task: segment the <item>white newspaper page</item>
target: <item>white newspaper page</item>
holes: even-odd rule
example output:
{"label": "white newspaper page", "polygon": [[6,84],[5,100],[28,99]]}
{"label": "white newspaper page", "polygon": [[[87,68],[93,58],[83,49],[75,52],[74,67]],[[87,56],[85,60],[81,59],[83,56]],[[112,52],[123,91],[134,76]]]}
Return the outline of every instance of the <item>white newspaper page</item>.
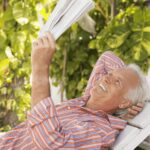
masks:
{"label": "white newspaper page", "polygon": [[55,39],[58,39],[62,33],[66,31],[71,25],[80,19],[80,17],[81,17],[88,12],[94,7],[94,2],[91,0],[59,0],[56,6],[50,16],[47,22],[46,23],[42,28],[39,33],[39,37],[42,37],[45,33],[47,31],[51,31]]}
{"label": "white newspaper page", "polygon": [[88,12],[94,7],[94,3],[92,1],[88,0],[76,0],[76,4],[75,2],[73,6],[72,4],[72,6],[68,11],[55,26],[51,31],[55,38],[55,39],[59,39],[57,38],[61,36],[60,35],[68,29],[71,25],[79,20],[82,16]]}

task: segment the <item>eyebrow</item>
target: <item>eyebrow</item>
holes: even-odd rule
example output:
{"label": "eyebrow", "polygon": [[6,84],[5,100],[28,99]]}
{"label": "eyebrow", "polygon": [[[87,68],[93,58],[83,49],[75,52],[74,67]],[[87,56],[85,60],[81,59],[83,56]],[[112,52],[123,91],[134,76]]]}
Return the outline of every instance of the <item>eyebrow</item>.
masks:
{"label": "eyebrow", "polygon": [[[122,83],[122,87],[123,86],[123,82],[124,84],[125,80],[123,80],[124,78],[118,75],[115,77],[119,78],[119,79]],[[113,73],[112,71],[111,74],[112,75],[114,76],[115,72]]]}
{"label": "eyebrow", "polygon": [[[111,71],[107,74],[111,74],[109,75],[115,76],[116,71]],[[126,80],[122,80],[125,79],[119,75],[117,75],[117,79],[118,77],[120,81],[121,79],[122,82]]]}
{"label": "eyebrow", "polygon": [[123,78],[119,76],[116,76],[120,79],[119,80],[123,81]]}

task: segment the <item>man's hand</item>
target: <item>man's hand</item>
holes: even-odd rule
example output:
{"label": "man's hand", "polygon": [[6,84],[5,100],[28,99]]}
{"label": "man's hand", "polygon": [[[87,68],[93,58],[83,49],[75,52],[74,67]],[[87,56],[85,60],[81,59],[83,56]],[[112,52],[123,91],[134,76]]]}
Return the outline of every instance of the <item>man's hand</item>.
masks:
{"label": "man's hand", "polygon": [[49,75],[49,66],[51,62],[53,55],[55,51],[55,43],[53,38],[51,34],[49,33],[44,37],[40,38],[36,41],[33,44],[32,52],[31,56],[32,70],[32,107],[36,105],[39,101],[44,99],[45,98],[50,97],[50,92]]}
{"label": "man's hand", "polygon": [[36,68],[35,69],[39,68],[48,67],[49,67],[51,61],[54,53],[55,51],[55,43],[54,39],[50,33],[47,33],[47,35],[43,37],[38,39],[37,41],[33,42],[32,53],[31,55],[32,69]]}
{"label": "man's hand", "polygon": [[137,115],[143,110],[144,104],[142,103],[137,103],[137,105],[134,105],[129,108],[128,109],[128,114],[127,114],[129,119],[131,119],[135,117]]}
{"label": "man's hand", "polygon": [[137,105],[134,105],[128,108],[127,110],[128,110],[126,114],[122,115],[121,118],[127,120],[132,119],[142,111],[144,107],[144,104],[142,103],[137,103]]}

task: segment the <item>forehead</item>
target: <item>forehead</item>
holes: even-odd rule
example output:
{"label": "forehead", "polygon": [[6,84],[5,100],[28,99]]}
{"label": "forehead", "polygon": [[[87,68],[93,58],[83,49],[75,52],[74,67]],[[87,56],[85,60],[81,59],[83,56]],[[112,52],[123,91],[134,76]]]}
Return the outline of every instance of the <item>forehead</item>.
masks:
{"label": "forehead", "polygon": [[133,86],[136,85],[134,86],[138,85],[140,80],[139,81],[139,77],[136,72],[131,69],[127,68],[122,68],[124,69],[119,69],[112,71],[113,76],[119,77],[123,80],[129,84],[129,83],[133,85]]}

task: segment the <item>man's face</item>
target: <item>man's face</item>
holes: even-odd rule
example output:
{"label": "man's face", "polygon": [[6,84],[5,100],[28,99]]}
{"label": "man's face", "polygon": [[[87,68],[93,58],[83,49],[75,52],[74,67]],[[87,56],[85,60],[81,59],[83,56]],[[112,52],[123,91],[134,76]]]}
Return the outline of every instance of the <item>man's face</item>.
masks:
{"label": "man's face", "polygon": [[121,104],[124,99],[125,94],[129,91],[127,90],[133,89],[137,87],[139,83],[139,78],[135,72],[130,69],[129,69],[123,68],[125,69],[120,69],[113,71],[106,75],[100,80],[96,82],[91,92],[91,96],[98,108],[99,103],[100,105],[104,103],[105,103],[106,106],[109,107],[116,109]]}

